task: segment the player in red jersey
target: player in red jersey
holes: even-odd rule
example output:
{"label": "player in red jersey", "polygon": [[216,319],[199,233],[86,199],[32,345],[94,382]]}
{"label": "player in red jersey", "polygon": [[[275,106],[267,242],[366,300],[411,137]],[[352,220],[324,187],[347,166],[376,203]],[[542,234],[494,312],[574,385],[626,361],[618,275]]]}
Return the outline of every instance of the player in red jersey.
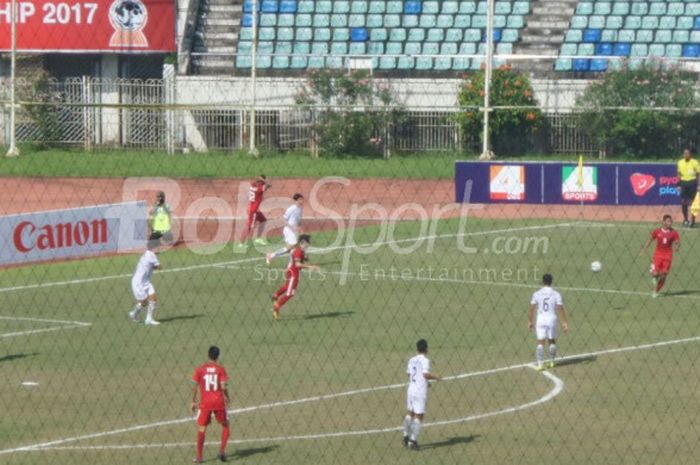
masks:
{"label": "player in red jersey", "polygon": [[248,201],[248,207],[247,212],[248,214],[246,226],[241,236],[238,248],[245,248],[248,240],[253,230],[257,227],[254,235],[256,244],[261,245],[268,245],[263,237],[261,237],[265,222],[267,221],[266,217],[259,211],[263,198],[263,194],[272,186],[268,183],[265,175],[260,175],[251,182],[249,190]]}
{"label": "player in red jersey", "polygon": [[306,259],[305,250],[310,244],[310,235],[303,234],[299,236],[297,244],[292,247],[290,254],[290,260],[287,268],[285,283],[271,296],[274,303],[273,310],[273,319],[278,321],[280,308],[290,299],[294,296],[296,290],[299,282],[300,275],[300,271],[305,268],[310,269],[316,269],[320,268],[316,265],[305,264]]}
{"label": "player in red jersey", "polygon": [[222,426],[222,432],[220,449],[217,457],[224,463],[226,460],[225,449],[230,434],[227,410],[229,402],[229,396],[227,388],[228,375],[225,369],[217,363],[220,351],[217,346],[211,346],[208,351],[209,361],[197,367],[192,377],[193,384],[191,410],[195,412],[197,404],[197,396],[199,391],[200,395],[199,409],[197,416],[198,431],[195,462],[201,464],[206,430],[211,421],[212,413]]}
{"label": "player in red jersey", "polygon": [[656,247],[653,254],[652,263],[650,271],[653,278],[655,289],[652,296],[656,298],[664,285],[672,264],[673,252],[678,250],[680,246],[680,237],[677,231],[672,228],[672,217],[669,215],[664,215],[662,225],[662,227],[654,230],[649,238],[642,248],[641,253],[645,253],[651,243],[656,239]]}

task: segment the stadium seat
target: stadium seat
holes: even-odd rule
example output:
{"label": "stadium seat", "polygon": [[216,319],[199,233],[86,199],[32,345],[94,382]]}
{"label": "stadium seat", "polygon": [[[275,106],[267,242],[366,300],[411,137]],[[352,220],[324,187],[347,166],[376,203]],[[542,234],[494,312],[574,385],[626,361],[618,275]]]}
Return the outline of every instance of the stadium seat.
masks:
{"label": "stadium seat", "polygon": [[419,23],[419,17],[420,16],[407,14],[402,16],[401,21],[401,26],[405,28],[410,28],[417,27]]}
{"label": "stadium seat", "polygon": [[473,15],[472,18],[471,23],[471,27],[482,28],[486,28],[487,26],[487,19],[486,15]]}
{"label": "stadium seat", "polygon": [[462,29],[452,28],[454,29],[448,29],[446,32],[445,37],[445,41],[448,42],[459,42],[462,40],[462,36],[463,34]]}
{"label": "stadium seat", "polygon": [[507,28],[516,29],[518,29],[524,27],[524,21],[523,16],[519,15],[512,15],[508,16],[506,24]]}
{"label": "stadium seat", "polygon": [[297,6],[297,13],[313,13],[314,11],[314,0],[299,0]]}
{"label": "stadium seat", "polygon": [[441,14],[437,16],[437,21],[436,23],[437,27],[444,28],[452,28],[454,19],[453,15],[443,14]]}
{"label": "stadium seat", "polygon": [[275,43],[274,53],[275,52],[276,53],[290,55],[292,54],[293,46],[291,41],[281,42],[279,41]]}
{"label": "stadium seat", "polygon": [[408,32],[407,41],[414,42],[423,42],[425,39],[425,30],[423,29],[409,29]]}
{"label": "stadium seat", "polygon": [[368,42],[367,45],[367,53],[371,55],[382,55],[385,53],[384,48],[384,43],[382,42]]}
{"label": "stadium seat", "polygon": [[587,29],[583,31],[583,42],[588,43],[595,43],[600,41],[601,37],[601,29]]}
{"label": "stadium seat", "polygon": [[665,56],[668,57],[674,58],[681,57],[682,53],[682,46],[679,44],[670,44],[666,46]]}
{"label": "stadium seat", "polygon": [[365,15],[359,14],[351,14],[348,19],[348,26],[351,28],[361,28],[366,26],[366,19]]}
{"label": "stadium seat", "polygon": [[[492,39],[494,43],[500,42],[502,38],[503,31],[500,29],[494,29],[493,31],[493,35]],[[484,32],[481,39],[482,42],[486,42],[487,38],[486,31],[484,31]]]}
{"label": "stadium seat", "polygon": [[627,29],[635,29],[635,30],[640,28],[642,23],[642,20],[640,16],[627,16],[624,23],[624,28]]}
{"label": "stadium seat", "polygon": [[397,63],[397,61],[396,57],[391,57],[383,56],[381,57],[380,58],[379,65],[379,69],[386,70],[391,70],[396,69]]}
{"label": "stadium seat", "polygon": [[400,15],[394,14],[386,14],[388,15],[384,15],[384,27],[391,28],[396,28],[400,27],[400,23],[401,19]]}
{"label": "stadium seat", "polygon": [[[252,13],[253,9],[253,0],[245,0],[243,4],[243,12],[246,13]],[[257,1],[257,8],[259,12],[261,8],[261,2]]]}
{"label": "stadium seat", "polygon": [[366,14],[368,10],[368,5],[367,1],[361,0],[353,0],[351,3],[351,7],[350,12],[354,14]]}
{"label": "stadium seat", "polygon": [[308,62],[308,68],[324,68],[325,66],[325,62],[324,57],[314,56],[310,56]]}
{"label": "stadium seat", "polygon": [[631,44],[629,43],[616,43],[613,48],[613,55],[616,56],[630,56],[631,48]]}
{"label": "stadium seat", "polygon": [[436,57],[434,61],[434,69],[438,71],[443,71],[450,70],[452,67],[452,59],[449,57]]}
{"label": "stadium seat", "polygon": [[649,5],[649,7],[648,14],[651,15],[656,16],[660,16],[666,14],[666,7],[667,7],[665,2],[654,2]]}
{"label": "stadium seat", "polygon": [[642,18],[641,30],[642,29],[649,29],[653,30],[658,28],[659,24],[659,18],[655,16],[646,16]]}
{"label": "stadium seat", "polygon": [[636,42],[646,44],[653,42],[654,38],[654,32],[650,30],[639,30],[636,34]]}
{"label": "stadium seat", "polygon": [[272,68],[275,69],[288,69],[290,66],[290,58],[287,56],[274,56],[273,59],[272,64]]}
{"label": "stadium seat", "polygon": [[689,38],[691,43],[700,43],[700,31],[696,30],[690,32],[690,38]]}
{"label": "stadium seat", "polygon": [[417,55],[421,54],[422,48],[422,44],[417,42],[408,42],[405,44],[405,48],[404,50],[407,55]]}
{"label": "stadium seat", "polygon": [[420,56],[416,58],[415,70],[431,70],[433,67],[433,58],[431,57]]}
{"label": "stadium seat", "polygon": [[363,42],[368,40],[368,32],[366,28],[351,28],[351,41],[356,42]]}
{"label": "stadium seat", "polygon": [[615,29],[613,30],[621,29],[623,25],[624,19],[622,16],[608,16],[606,17],[605,28],[608,29]]}
{"label": "stadium seat", "polygon": [[310,52],[310,47],[311,47],[309,42],[303,42],[297,41],[293,43],[293,53],[296,55],[308,55]]}
{"label": "stadium seat", "polygon": [[514,3],[513,1],[512,13],[515,14],[524,15],[528,15],[530,12],[530,2],[528,1],[515,1]]}
{"label": "stadium seat", "polygon": [[451,0],[446,0],[442,2],[442,6],[441,13],[446,14],[452,15],[457,13],[459,10],[459,5],[457,1]]}
{"label": "stadium seat", "polygon": [[266,14],[264,13],[259,16],[259,26],[264,27],[273,27],[277,25],[277,16],[274,14]]}
{"label": "stadium seat", "polygon": [[370,1],[369,5],[368,10],[370,14],[382,14],[386,12],[386,1],[378,1],[374,0],[376,1]]}
{"label": "stadium seat", "polygon": [[420,16],[420,18],[419,23],[421,28],[432,28],[436,26],[436,16],[431,14],[424,14]]}
{"label": "stadium seat", "polygon": [[496,46],[496,53],[500,55],[509,55],[513,53],[513,44],[511,43],[505,43],[501,42],[503,43],[498,43]]}
{"label": "stadium seat", "polygon": [[415,0],[409,0],[404,3],[403,13],[409,15],[420,15],[422,11],[422,2]]}
{"label": "stadium seat", "polygon": [[423,52],[422,50],[423,55],[438,55],[439,53],[439,44],[435,43],[425,43],[423,46]]}
{"label": "stadium seat", "polygon": [[578,49],[577,54],[579,56],[591,56],[595,55],[595,44],[589,43],[582,43],[578,45]]}
{"label": "stadium seat", "polygon": [[332,14],[330,18],[330,25],[335,28],[338,27],[347,27],[348,23],[348,16],[345,14]]}
{"label": "stadium seat", "polygon": [[423,1],[422,12],[422,13],[427,14],[435,14],[439,13],[439,2],[437,1],[430,0],[428,1]]}
{"label": "stadium seat", "polygon": [[636,37],[636,32],[633,30],[626,29],[618,31],[618,41],[623,42],[634,42]]}
{"label": "stadium seat", "polygon": [[563,56],[576,56],[578,52],[578,44],[572,43],[564,43],[562,45],[560,54]]}
{"label": "stadium seat", "polygon": [[580,15],[587,16],[593,14],[593,3],[591,2],[578,2],[576,6],[575,13],[576,15]]}
{"label": "stadium seat", "polygon": [[282,13],[293,14],[297,12],[297,4],[296,0],[281,0],[279,6],[279,12]]}
{"label": "stadium seat", "polygon": [[618,31],[616,30],[603,30],[601,34],[601,42],[614,42],[618,41]]}
{"label": "stadium seat", "polygon": [[[241,22],[242,27],[247,28],[248,28],[252,27],[253,23],[253,15],[249,13],[247,13],[243,15]],[[259,24],[260,16],[257,16],[257,21],[259,26]]]}
{"label": "stadium seat", "polygon": [[315,28],[324,27],[329,27],[330,25],[330,15],[328,14],[320,14],[318,13],[313,15],[313,25]]}
{"label": "stadium seat", "polygon": [[661,44],[653,44],[649,46],[649,52],[648,52],[650,57],[661,57],[665,56],[665,45]]}
{"label": "stadium seat", "polygon": [[405,41],[407,37],[406,30],[403,28],[394,28],[389,30],[389,40],[392,41],[397,42],[401,42]]}
{"label": "stadium seat", "polygon": [[266,13],[277,13],[279,9],[279,5],[277,1],[275,0],[262,0],[261,12]]}
{"label": "stadium seat", "polygon": [[610,2],[606,1],[599,1],[601,0],[594,2],[594,11],[593,11],[595,15],[603,15],[603,16],[611,14],[612,10],[612,6]]}
{"label": "stadium seat", "polygon": [[364,42],[351,42],[349,46],[349,51],[347,52],[351,55],[364,55],[366,52],[366,43]]}
{"label": "stadium seat", "polygon": [[350,11],[350,2],[346,0],[337,0],[333,2],[332,7],[332,12],[338,14],[348,14]]}
{"label": "stadium seat", "polygon": [[645,2],[632,2],[631,6],[630,15],[643,16],[647,14],[648,14],[649,8],[648,4]]}
{"label": "stadium seat", "polygon": [[694,29],[695,25],[696,19],[694,21],[694,18],[687,16],[680,16],[678,17],[677,18],[676,29],[682,29],[687,30]]}
{"label": "stadium seat", "polygon": [[452,69],[456,71],[464,71],[469,69],[470,65],[470,59],[461,57],[457,57],[452,59]]}
{"label": "stadium seat", "polygon": [[588,59],[582,59],[578,58],[580,59],[574,59],[572,65],[572,70],[575,72],[581,72],[588,71],[590,68],[590,60]]}
{"label": "stadium seat", "polygon": [[345,61],[344,57],[334,56],[328,56],[330,57],[326,57],[326,67],[332,69],[340,69],[344,67],[344,61]]}
{"label": "stadium seat", "polygon": [[371,15],[367,15],[367,27],[372,28],[382,27],[383,25],[383,17],[382,15],[374,14],[369,14]]}
{"label": "stadium seat", "polygon": [[555,64],[554,67],[555,71],[571,71],[572,67],[572,60],[570,59],[560,59],[562,58],[555,60]]}
{"label": "stadium seat", "polygon": [[331,29],[329,28],[316,28],[314,31],[314,41],[319,42],[317,41],[322,41],[326,42],[331,40]]}
{"label": "stadium seat", "polygon": [[252,28],[248,27],[244,27],[240,29],[239,36],[239,40],[245,41],[249,41],[253,39],[253,37]]}
{"label": "stadium seat", "polygon": [[519,37],[519,33],[517,29],[503,29],[500,41],[503,42],[514,43],[518,41]]}
{"label": "stadium seat", "polygon": [[473,14],[475,13],[477,9],[477,5],[475,1],[462,1],[459,6],[459,13],[462,14]]}
{"label": "stadium seat", "polygon": [[510,14],[511,10],[511,5],[509,2],[497,1],[494,5],[494,12],[495,14],[506,15]]}
{"label": "stadium seat", "polygon": [[269,55],[258,55],[256,58],[256,67],[259,69],[267,69],[271,68],[272,64],[272,57]]}
{"label": "stadium seat", "polygon": [[316,55],[323,56],[328,55],[329,51],[329,47],[328,43],[326,41],[322,42],[313,42],[311,45],[311,54]]}
{"label": "stadium seat", "polygon": [[572,30],[568,30],[565,34],[565,38],[564,42],[568,43],[575,42],[579,42],[583,41],[583,31],[579,29],[570,29]]}
{"label": "stadium seat", "polygon": [[308,64],[308,58],[304,56],[292,56],[291,58],[291,62],[290,67],[293,69],[303,69],[307,68]]}
{"label": "stadium seat", "polygon": [[294,26],[295,20],[295,15],[291,14],[279,14],[277,18],[277,26],[280,27],[290,27]]}
{"label": "stadium seat", "polygon": [[682,57],[696,58],[700,57],[700,45],[696,44],[686,44],[685,46],[684,44],[682,51]]}
{"label": "stadium seat", "polygon": [[606,26],[605,25],[605,16],[595,15],[593,16],[589,16],[588,21],[588,28],[593,29],[601,29]]}
{"label": "stadium seat", "polygon": [[333,38],[332,36],[333,41],[349,41],[350,39],[350,30],[347,28],[334,28],[333,31]]}
{"label": "stadium seat", "polygon": [[601,59],[597,58],[599,59],[591,59],[590,62],[590,66],[589,70],[592,72],[604,72],[607,70],[608,66],[608,61],[605,59]]}
{"label": "stadium seat", "polygon": [[296,35],[295,40],[298,41],[309,41],[311,40],[313,36],[312,30],[313,29],[304,27],[305,28],[296,28]]}
{"label": "stadium seat", "polygon": [[315,9],[315,13],[330,14],[332,11],[332,2],[329,0],[317,0],[314,7]]}
{"label": "stadium seat", "polygon": [[332,42],[330,48],[330,53],[333,55],[346,55],[348,52],[348,46],[347,42]]}
{"label": "stadium seat", "polygon": [[456,55],[458,51],[458,48],[456,43],[443,43],[440,47],[440,54],[443,55]]}
{"label": "stadium seat", "polygon": [[312,15],[310,14],[296,14],[295,17],[295,26],[298,27],[308,27],[312,26]]}
{"label": "stadium seat", "polygon": [[672,3],[668,3],[667,7],[666,14],[670,16],[680,16],[684,14],[685,12],[685,4],[682,2],[670,2]]}
{"label": "stadium seat", "polygon": [[479,1],[481,2],[477,2],[477,7],[476,14],[482,15],[486,16],[487,14],[488,5],[486,1]]}
{"label": "stadium seat", "polygon": [[611,56],[613,51],[613,47],[611,43],[600,43],[596,45],[596,55],[605,56]]}
{"label": "stadium seat", "polygon": [[387,2],[386,3],[386,13],[392,14],[396,14],[404,12],[403,11],[403,1],[397,0],[392,0]]}
{"label": "stadium seat", "polygon": [[236,58],[236,67],[241,68],[251,68],[252,66],[252,56],[250,55],[238,55]]}
{"label": "stadium seat", "polygon": [[685,15],[690,16],[695,16],[700,15],[700,5],[699,1],[694,3],[686,3],[685,6]]}
{"label": "stadium seat", "polygon": [[461,43],[459,49],[459,54],[462,55],[474,55],[476,52],[476,44],[474,43]]}
{"label": "stadium seat", "polygon": [[676,25],[676,18],[671,16],[664,16],[659,19],[658,28],[658,29],[667,30],[671,30],[675,29]]}
{"label": "stadium seat", "polygon": [[631,49],[630,56],[635,57],[646,57],[648,54],[648,47],[646,44],[642,44],[636,43],[637,44],[632,44]]}
{"label": "stadium seat", "polygon": [[673,33],[672,38],[672,42],[677,43],[681,43],[681,44],[689,42],[689,31],[687,30],[674,30]]}
{"label": "stadium seat", "polygon": [[623,16],[628,15],[630,12],[630,4],[627,2],[614,1],[613,4],[612,15],[616,15]]}
{"label": "stadium seat", "polygon": [[275,40],[275,35],[276,31],[275,28],[271,27],[262,27],[258,29],[258,40],[266,41],[270,41]]}
{"label": "stadium seat", "polygon": [[397,69],[402,70],[411,70],[414,68],[415,64],[415,60],[413,57],[401,56],[398,61],[397,65]]}
{"label": "stadium seat", "polygon": [[505,15],[494,15],[493,20],[493,27],[502,29],[506,27],[507,21],[507,16]]}
{"label": "stadium seat", "polygon": [[458,28],[467,28],[471,26],[471,15],[467,14],[458,14],[454,16],[453,27]]}
{"label": "stadium seat", "polygon": [[403,48],[403,43],[401,42],[388,42],[386,45],[386,54],[389,55],[400,55],[404,53]]}
{"label": "stadium seat", "polygon": [[588,25],[588,18],[585,16],[574,16],[571,21],[570,25],[572,29],[585,29]]}
{"label": "stadium seat", "polygon": [[388,32],[386,28],[374,28],[370,30],[370,40],[375,41],[380,41],[382,42],[387,40],[388,38]]}
{"label": "stadium seat", "polygon": [[444,29],[438,28],[432,28],[434,29],[429,29],[427,33],[426,40],[428,42],[440,42],[444,41],[445,33],[444,34]]}

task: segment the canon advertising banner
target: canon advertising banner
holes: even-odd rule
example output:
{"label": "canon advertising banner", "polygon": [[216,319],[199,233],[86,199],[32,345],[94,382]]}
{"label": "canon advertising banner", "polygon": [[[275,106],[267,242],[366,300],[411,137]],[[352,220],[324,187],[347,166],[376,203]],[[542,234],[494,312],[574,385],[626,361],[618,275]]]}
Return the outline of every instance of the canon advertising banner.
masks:
{"label": "canon advertising banner", "polygon": [[[121,53],[146,52],[172,52],[176,50],[174,16],[175,2],[171,0],[17,0],[17,50],[21,52],[108,52]],[[8,51],[11,47],[11,1],[1,0],[0,5],[0,51]]]}
{"label": "canon advertising banner", "polygon": [[520,203],[565,204],[638,205],[663,205],[678,204],[680,195],[675,164],[633,163],[584,163],[581,170],[576,163],[510,162],[480,162],[458,161],[455,167],[455,193],[457,202],[482,203]]}
{"label": "canon advertising banner", "polygon": [[112,253],[129,252],[146,247],[147,209],[145,202],[130,202],[50,211],[11,215],[0,217],[0,266],[23,264],[34,262],[91,256]]}

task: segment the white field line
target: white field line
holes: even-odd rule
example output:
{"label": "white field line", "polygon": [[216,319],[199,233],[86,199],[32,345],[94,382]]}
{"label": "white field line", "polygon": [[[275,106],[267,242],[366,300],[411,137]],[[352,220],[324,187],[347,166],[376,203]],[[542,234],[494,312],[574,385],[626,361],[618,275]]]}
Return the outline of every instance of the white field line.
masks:
{"label": "white field line", "polygon": [[24,317],[12,317],[0,316],[0,320],[17,321],[25,321],[45,323],[56,325],[48,328],[20,331],[9,333],[0,333],[0,338],[5,338],[30,335],[67,329],[72,329],[91,326],[91,323],[79,321],[61,320]]}
{"label": "white field line", "polygon": [[[397,240],[389,240],[360,244],[347,244],[331,247],[312,249],[317,252],[328,252],[358,247],[368,247],[376,245],[385,245],[428,240],[462,237],[471,237],[492,234],[517,232],[533,230],[549,229],[561,227],[570,227],[576,223],[554,223],[556,224],[530,226],[515,228],[509,228],[462,233],[421,236]],[[23,285],[0,288],[0,293],[46,288],[60,286],[75,285],[110,280],[130,278],[132,274],[117,274],[97,277]],[[264,255],[257,257],[251,257],[243,259],[187,266],[160,270],[157,274],[183,272],[229,265],[235,265],[264,260]]]}
{"label": "white field line", "polygon": [[[0,450],[0,455],[46,449],[73,442],[104,437],[193,421],[192,417],[177,419],[139,425],[101,432],[67,438],[8,449]],[[255,411],[277,407],[294,405],[356,395],[371,392],[405,387],[405,383],[398,383],[389,385],[352,390],[333,394],[316,396],[293,400],[276,402],[238,409],[230,410],[234,414]],[[604,355],[643,350],[700,341],[700,336],[687,338],[615,348],[596,351],[561,357],[558,361],[574,360]],[[466,373],[445,377],[445,381],[470,378],[519,369],[532,367],[531,361],[499,368]],[[483,417],[479,415],[497,415],[493,412],[458,419],[454,419],[437,422],[426,423],[427,426],[433,426],[475,420]],[[555,384],[555,388],[542,398],[524,405],[533,406],[535,402],[544,403],[562,391],[556,391],[557,382],[548,376]],[[384,429],[362,431],[360,432],[346,432],[353,435],[367,434],[371,431],[384,432]],[[339,433],[318,433],[324,434],[328,437],[335,437]],[[504,409],[504,413],[509,413],[517,406]],[[259,442],[263,439],[245,440],[251,442]],[[385,429],[389,431],[397,431],[396,427]],[[79,449],[83,448],[75,446]]]}

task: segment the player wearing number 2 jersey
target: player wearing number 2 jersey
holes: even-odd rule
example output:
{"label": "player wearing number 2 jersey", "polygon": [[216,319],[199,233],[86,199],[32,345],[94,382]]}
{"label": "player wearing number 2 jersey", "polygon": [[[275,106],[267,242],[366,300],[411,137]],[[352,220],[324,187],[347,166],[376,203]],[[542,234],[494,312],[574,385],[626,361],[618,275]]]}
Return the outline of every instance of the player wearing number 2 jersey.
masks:
{"label": "player wearing number 2 jersey", "polygon": [[417,439],[420,433],[422,422],[426,409],[429,381],[434,380],[441,381],[441,377],[431,374],[430,369],[430,362],[427,356],[428,348],[428,344],[426,340],[422,339],[416,343],[418,354],[410,359],[407,366],[407,373],[409,382],[407,392],[407,413],[404,419],[403,426],[403,442],[404,446],[415,450],[419,449]]}
{"label": "player wearing number 2 jersey", "polygon": [[217,363],[220,351],[218,347],[210,346],[208,353],[209,361],[196,368],[192,378],[193,383],[191,408],[194,413],[197,406],[197,398],[198,392],[200,398],[199,409],[197,416],[198,431],[195,463],[201,463],[206,430],[211,421],[211,417],[213,414],[222,427],[221,443],[218,458],[222,461],[226,461],[225,449],[230,433],[227,412],[227,408],[229,401],[229,396],[227,388],[228,375],[225,369]]}
{"label": "player wearing number 2 jersey", "polygon": [[650,270],[654,286],[652,297],[657,297],[664,285],[672,264],[673,252],[678,250],[680,246],[680,237],[677,231],[672,228],[673,221],[671,215],[664,215],[662,222],[662,227],[654,230],[642,248],[641,253],[645,253],[650,244],[655,240],[656,246],[653,256],[651,268]]}
{"label": "player wearing number 2 jersey", "polygon": [[568,332],[568,323],[566,313],[561,295],[555,290],[552,287],[553,278],[551,274],[545,274],[542,279],[544,286],[533,294],[528,312],[528,328],[530,331],[535,328],[537,341],[536,354],[536,367],[539,372],[545,368],[544,361],[544,347],[546,342],[548,344],[549,360],[547,363],[547,368],[553,368],[557,350],[556,341],[558,318],[561,318],[563,332]]}

